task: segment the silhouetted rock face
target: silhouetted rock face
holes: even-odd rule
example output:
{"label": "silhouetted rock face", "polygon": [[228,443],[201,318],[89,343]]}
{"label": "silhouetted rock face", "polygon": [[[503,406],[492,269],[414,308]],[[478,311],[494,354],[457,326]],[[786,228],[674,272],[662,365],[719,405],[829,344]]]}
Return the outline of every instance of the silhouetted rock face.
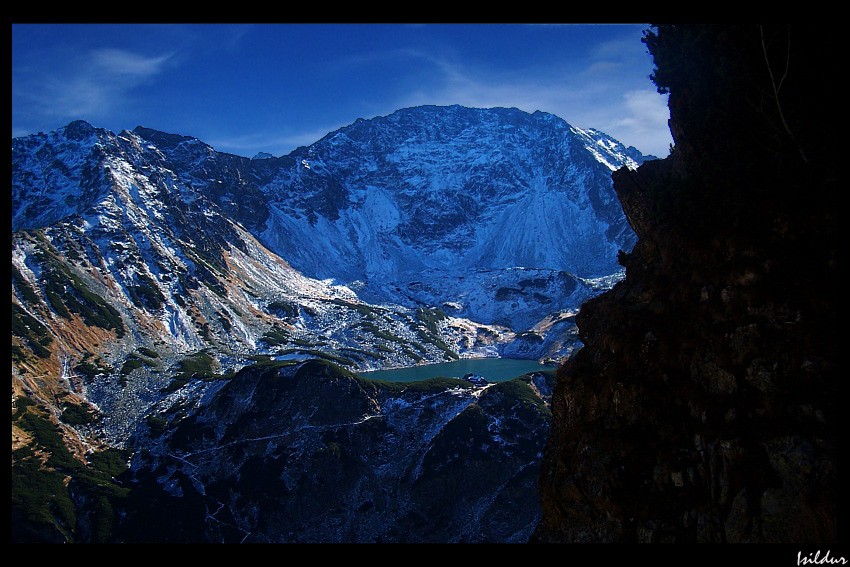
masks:
{"label": "silhouetted rock face", "polygon": [[[759,64],[785,69],[785,59],[773,51],[778,42],[787,47],[788,27],[661,27],[650,47],[659,68],[655,81],[670,92],[671,126],[677,146],[668,159],[644,164],[636,171],[619,170],[613,175],[615,190],[639,239],[632,253],[622,258],[628,276],[610,291],[584,304],[576,320],[584,347],[560,372],[553,398],[553,432],[544,457],[541,485],[542,520],[532,540],[555,542],[836,542],[837,536],[837,292],[837,160],[828,122],[812,125],[806,113],[818,118],[832,101],[814,98],[833,95],[810,87],[829,35],[791,28],[790,69],[778,99],[761,99],[765,113],[743,125],[733,117],[745,115],[760,91],[773,93],[766,72],[756,73]],[[739,148],[737,159],[719,150],[716,161],[707,152],[724,144]],[[700,90],[701,80],[712,85],[709,93]],[[717,58],[730,64],[719,72]],[[735,90],[737,103],[726,94]]]}

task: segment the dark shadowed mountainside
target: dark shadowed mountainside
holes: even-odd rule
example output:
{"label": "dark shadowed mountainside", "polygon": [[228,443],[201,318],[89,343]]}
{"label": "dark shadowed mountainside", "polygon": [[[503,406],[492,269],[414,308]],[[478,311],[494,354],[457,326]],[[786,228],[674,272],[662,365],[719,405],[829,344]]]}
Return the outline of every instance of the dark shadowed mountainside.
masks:
{"label": "dark shadowed mountainside", "polygon": [[614,173],[615,189],[638,239],[632,253],[620,256],[628,274],[614,289],[584,304],[577,320],[584,347],[560,372],[553,400],[553,432],[544,457],[541,490],[543,517],[533,541],[547,542],[774,542],[824,544],[838,542],[838,334],[838,150],[835,132],[838,91],[833,68],[837,36],[827,27],[752,24],[728,26],[659,26],[644,38],[657,66],[653,79],[660,91],[668,91],[675,148],[669,158]]}
{"label": "dark shadowed mountainside", "polygon": [[535,496],[541,455],[551,414],[546,404],[554,377],[540,373],[481,387],[455,378],[398,384],[365,380],[327,362],[315,361],[247,367],[224,386],[211,388],[192,408],[188,400],[175,397],[160,402],[135,441],[142,449],[124,480],[131,493],[125,498],[119,539],[129,542],[314,543],[423,542],[525,542],[531,534],[539,517]]}

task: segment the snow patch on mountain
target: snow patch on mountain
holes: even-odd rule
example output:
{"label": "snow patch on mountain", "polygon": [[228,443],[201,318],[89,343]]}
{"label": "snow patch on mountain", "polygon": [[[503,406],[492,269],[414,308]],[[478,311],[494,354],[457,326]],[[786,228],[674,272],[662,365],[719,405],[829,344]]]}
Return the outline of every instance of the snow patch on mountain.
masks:
{"label": "snow patch on mountain", "polygon": [[632,157],[639,153],[635,148],[631,147],[627,149],[620,143],[601,131],[592,128],[584,129],[571,126],[571,130],[581,138],[586,149],[601,163],[608,167],[611,171],[615,171],[624,165],[633,171],[641,164]]}

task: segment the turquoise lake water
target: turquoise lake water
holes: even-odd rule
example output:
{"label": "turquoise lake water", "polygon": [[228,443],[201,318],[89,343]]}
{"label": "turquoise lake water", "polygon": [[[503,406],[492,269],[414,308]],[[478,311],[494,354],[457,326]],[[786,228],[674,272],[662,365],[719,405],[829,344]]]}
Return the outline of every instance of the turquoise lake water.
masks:
{"label": "turquoise lake water", "polygon": [[439,377],[460,378],[469,373],[477,374],[492,382],[499,382],[509,380],[530,372],[556,369],[556,365],[544,365],[534,360],[499,358],[485,358],[481,359],[463,359],[451,362],[395,369],[366,372],[358,373],[364,378],[397,382],[409,382]]}

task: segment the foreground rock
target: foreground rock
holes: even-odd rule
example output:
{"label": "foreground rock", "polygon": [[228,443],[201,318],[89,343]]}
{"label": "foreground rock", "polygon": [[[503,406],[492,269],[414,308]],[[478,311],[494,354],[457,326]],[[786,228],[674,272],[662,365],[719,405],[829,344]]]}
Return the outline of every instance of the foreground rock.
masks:
{"label": "foreground rock", "polygon": [[[818,74],[832,44],[828,31],[780,27],[666,27],[647,39],[657,64],[656,85],[670,92],[671,127],[677,144],[670,158],[614,173],[615,188],[639,240],[631,254],[620,258],[627,269],[627,278],[607,293],[585,304],[576,320],[585,346],[561,371],[553,398],[553,433],[545,455],[541,483],[543,517],[534,541],[579,542],[836,542],[838,437],[837,356],[837,150],[831,139],[830,75]],[[789,71],[778,98],[773,98],[769,68],[784,69],[790,56]],[[752,111],[757,102],[765,112]]]}

